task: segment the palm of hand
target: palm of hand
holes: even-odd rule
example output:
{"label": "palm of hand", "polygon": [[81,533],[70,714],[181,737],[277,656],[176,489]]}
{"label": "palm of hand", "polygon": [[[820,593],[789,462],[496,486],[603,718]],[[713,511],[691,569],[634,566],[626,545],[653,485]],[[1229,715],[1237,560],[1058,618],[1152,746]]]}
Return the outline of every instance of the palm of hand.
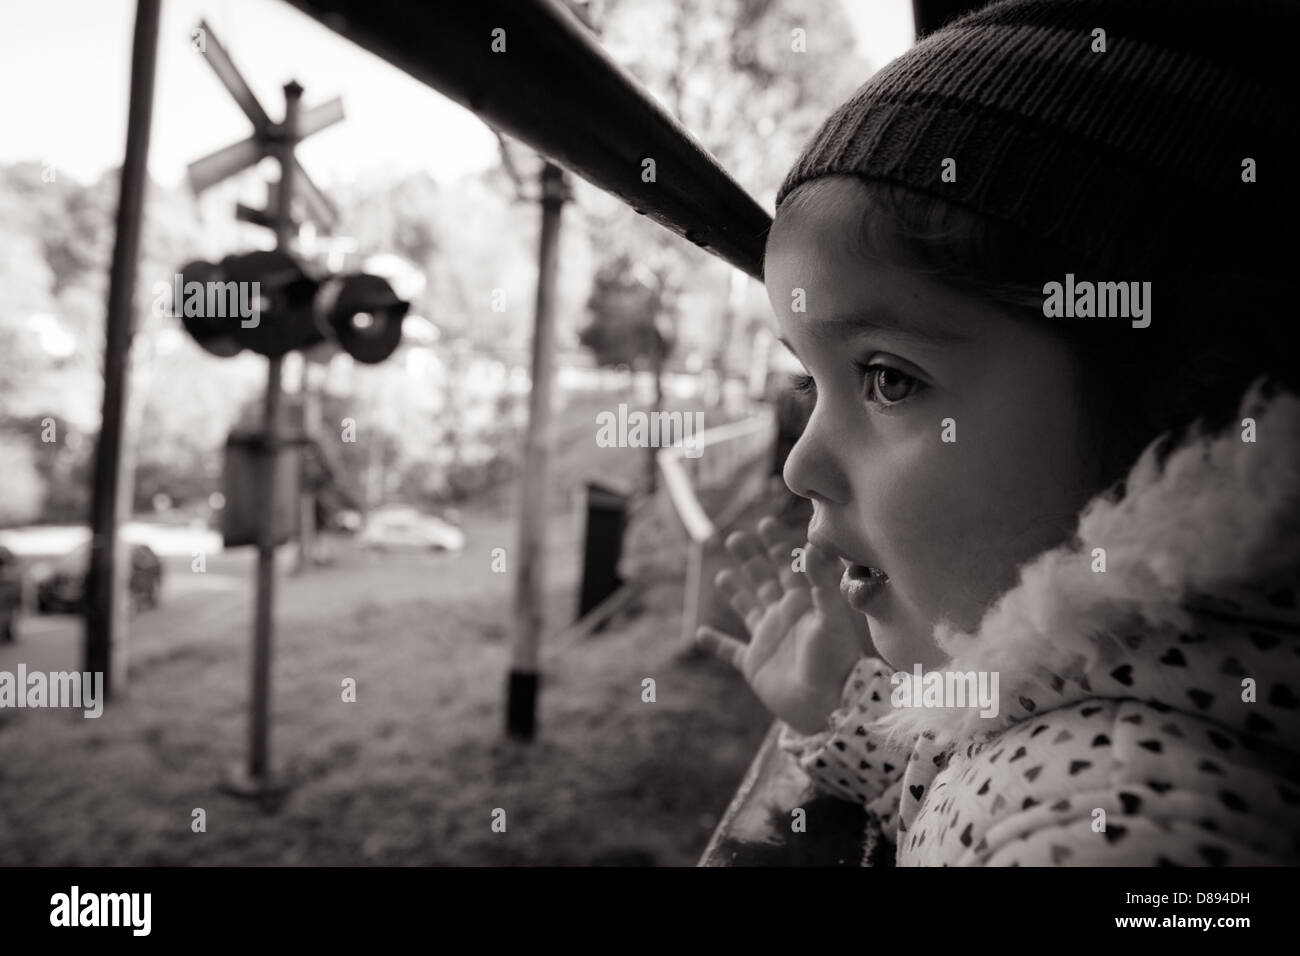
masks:
{"label": "palm of hand", "polygon": [[716,582],[743,620],[751,638],[747,644],[712,628],[702,627],[696,637],[699,642],[740,669],[758,697],[772,713],[800,732],[813,733],[824,725],[827,715],[838,706],[845,678],[866,648],[865,620],[849,608],[838,593],[839,562],[811,543],[806,546],[807,572],[793,570],[791,541],[784,539],[777,522],[766,519],[758,525],[763,547],[747,532],[732,533],[725,546],[740,567],[721,571]]}

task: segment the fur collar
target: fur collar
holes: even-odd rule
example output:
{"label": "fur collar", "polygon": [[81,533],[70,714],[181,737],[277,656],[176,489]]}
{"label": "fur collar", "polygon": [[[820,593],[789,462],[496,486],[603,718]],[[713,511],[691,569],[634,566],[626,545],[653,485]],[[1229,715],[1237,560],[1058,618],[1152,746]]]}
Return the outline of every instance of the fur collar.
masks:
{"label": "fur collar", "polygon": [[[1018,583],[990,608],[974,635],[939,627],[935,637],[950,657],[943,671],[998,671],[1000,708],[997,717],[981,718],[977,708],[896,708],[877,723],[891,742],[924,734],[941,743],[980,739],[1054,708],[1097,697],[1142,699],[1162,710],[1180,710],[1244,733],[1260,733],[1293,750],[1300,739],[1300,615],[1295,602],[1300,578],[1300,397],[1284,392],[1267,400],[1257,382],[1242,401],[1240,418],[1254,418],[1256,441],[1245,441],[1239,424],[1214,437],[1200,433],[1181,444],[1159,467],[1152,445],[1130,471],[1122,496],[1101,494],[1083,509],[1074,539],[1024,565]],[[1242,703],[1243,678],[1256,680],[1257,704]],[[1093,571],[1095,548],[1105,549],[1105,572]]]}

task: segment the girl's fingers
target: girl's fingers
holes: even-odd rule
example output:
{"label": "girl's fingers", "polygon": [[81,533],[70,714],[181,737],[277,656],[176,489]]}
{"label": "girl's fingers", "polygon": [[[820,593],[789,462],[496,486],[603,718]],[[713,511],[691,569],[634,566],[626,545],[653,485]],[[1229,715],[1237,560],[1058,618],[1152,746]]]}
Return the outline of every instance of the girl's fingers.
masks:
{"label": "girl's fingers", "polygon": [[781,586],[789,591],[807,591],[809,587],[809,576],[807,576],[807,558],[796,551],[802,551],[802,546],[791,540],[767,550],[767,557],[781,582]]}
{"label": "girl's fingers", "polygon": [[727,550],[738,563],[744,564],[753,558],[762,554],[758,541],[753,534],[743,530],[737,530],[728,535],[725,541],[725,546]]}
{"label": "girl's fingers", "polygon": [[739,564],[739,583],[748,589],[766,606],[778,602],[783,592],[776,572],[759,546],[757,539],[752,534],[742,531],[730,534],[726,541],[727,550]]}
{"label": "girl's fingers", "polygon": [[726,550],[736,565],[735,569],[739,585],[752,592],[756,591],[760,582],[752,577],[749,570],[750,562],[758,552],[756,541],[753,536],[743,531],[737,531],[731,533],[725,540],[724,545]]}
{"label": "girl's fingers", "polygon": [[[782,590],[776,569],[766,554],[762,554],[749,560],[742,566],[750,581],[754,584],[755,592],[764,603],[771,603],[775,600],[779,600]],[[775,597],[771,597],[771,587],[776,589]]]}
{"label": "girl's fingers", "polygon": [[757,530],[768,559],[776,570],[779,579],[784,587],[788,588],[801,585],[800,579],[794,576],[801,572],[794,571],[793,566],[795,558],[794,549],[801,543],[802,539],[793,537],[788,529],[772,517],[764,517],[758,524]]}
{"label": "girl's fingers", "polygon": [[757,527],[758,537],[756,544],[760,556],[751,558],[747,565],[750,574],[756,581],[766,578],[774,578],[779,582],[783,590],[793,586],[799,586],[799,582],[793,577],[791,551],[802,539],[792,540],[787,529],[774,519],[767,517],[759,522]]}
{"label": "girl's fingers", "polygon": [[784,589],[807,589],[808,585],[805,571],[795,571],[796,556],[794,552],[797,546],[788,541],[768,549],[768,557],[772,564],[777,570],[779,580]]}
{"label": "girl's fingers", "polygon": [[757,625],[762,616],[763,610],[755,596],[742,581],[739,574],[736,570],[728,568],[721,571],[715,576],[715,584],[719,591],[726,596],[730,605],[743,620],[747,629],[752,633],[756,630]]}
{"label": "girl's fingers", "polygon": [[746,648],[745,644],[733,637],[708,626],[701,626],[696,631],[695,640],[696,644],[743,672],[743,665]]}
{"label": "girl's fingers", "polygon": [[765,605],[774,605],[780,601],[785,592],[780,583],[774,577],[762,582],[759,586],[757,591],[757,595],[760,601]]}
{"label": "girl's fingers", "polygon": [[770,550],[778,546],[789,548],[795,545],[787,543],[794,536],[789,529],[772,517],[765,517],[759,521],[757,528],[758,535],[765,547]]}
{"label": "girl's fingers", "polygon": [[796,623],[812,607],[808,589],[798,589],[783,592],[781,600],[766,610],[769,620],[764,620],[764,628],[753,633],[753,637],[748,646],[748,656],[752,666],[759,667],[776,653],[784,643],[791,639]]}
{"label": "girl's fingers", "polygon": [[787,634],[795,623],[801,617],[812,607],[813,603],[810,596],[810,591],[806,588],[788,591],[784,597],[781,608]]}
{"label": "girl's fingers", "polygon": [[843,573],[843,562],[826,549],[808,541],[805,552],[811,587],[838,588],[838,583]]}
{"label": "girl's fingers", "polygon": [[841,595],[838,590],[832,590],[826,587],[814,584],[811,590],[812,605],[816,611],[828,620],[834,620],[836,615],[842,614],[845,606]]}
{"label": "girl's fingers", "polygon": [[839,591],[839,582],[843,573],[843,562],[825,549],[810,542],[806,545],[809,582],[812,592],[812,599],[815,609],[821,614],[828,617],[843,612],[843,600]]}

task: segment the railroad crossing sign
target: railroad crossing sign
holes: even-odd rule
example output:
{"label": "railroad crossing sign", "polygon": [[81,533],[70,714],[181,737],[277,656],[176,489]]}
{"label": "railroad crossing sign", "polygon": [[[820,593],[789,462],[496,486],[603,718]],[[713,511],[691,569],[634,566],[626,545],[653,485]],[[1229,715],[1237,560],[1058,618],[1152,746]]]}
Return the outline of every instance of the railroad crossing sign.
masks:
{"label": "railroad crossing sign", "polygon": [[[296,135],[289,137],[285,123],[274,123],[257,99],[206,21],[201,21],[199,28],[204,39],[201,54],[255,128],[253,135],[193,162],[188,167],[189,183],[196,194],[258,163],[268,156],[282,158],[286,143],[290,148],[301,140],[342,120],[344,116],[342,100],[338,97],[298,113]],[[310,219],[329,230],[336,222],[339,214],[333,204],[309,177],[296,158],[289,157],[294,195],[290,201],[295,223]],[[273,229],[278,207],[277,184],[269,186],[267,210],[257,210],[239,203],[236,212],[238,218]]]}
{"label": "railroad crossing sign", "polygon": [[[334,207],[303,170],[293,153],[301,139],[342,119],[342,104],[336,99],[306,112],[300,109],[302,87],[294,81],[284,85],[285,107],[283,122],[273,124],[205,20],[198,27],[202,43],[197,47],[254,127],[253,135],[191,164],[187,173],[196,194],[270,156],[276,159],[281,173],[264,211],[238,205],[236,216],[274,230],[277,251],[257,254],[262,267],[267,256],[278,256],[297,268],[289,253],[292,238],[302,220],[311,219],[329,229],[338,218]],[[222,785],[228,792],[274,803],[288,790],[286,784],[273,769],[270,752],[271,672],[276,545],[274,495],[276,464],[284,441],[277,436],[284,346],[294,342],[240,339],[232,330],[217,327],[195,336],[212,351],[229,355],[236,347],[257,346],[269,359],[255,484],[264,491],[257,503],[257,589],[254,616],[253,657],[248,762],[246,768],[233,767]],[[246,257],[228,257],[216,269],[222,285],[236,287],[240,280],[223,274],[254,262]],[[262,277],[255,268],[242,280],[256,289]],[[301,327],[303,321],[285,322],[282,314],[283,331]],[[212,349],[214,338],[220,341],[227,330],[232,340]],[[277,296],[282,309],[290,300]]]}

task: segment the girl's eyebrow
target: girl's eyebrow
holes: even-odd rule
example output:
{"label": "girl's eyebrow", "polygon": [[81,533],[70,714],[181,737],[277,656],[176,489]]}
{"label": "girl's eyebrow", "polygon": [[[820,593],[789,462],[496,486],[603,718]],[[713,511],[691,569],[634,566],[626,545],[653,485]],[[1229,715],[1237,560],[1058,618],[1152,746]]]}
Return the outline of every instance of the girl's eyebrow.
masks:
{"label": "girl's eyebrow", "polygon": [[911,340],[919,344],[932,346],[960,344],[972,341],[970,336],[949,325],[943,325],[931,322],[923,325],[906,325],[898,321],[892,312],[887,310],[874,310],[878,320],[865,313],[858,312],[832,316],[812,323],[810,330],[815,336],[824,339],[836,339],[867,331]]}
{"label": "girl's eyebrow", "polygon": [[[894,320],[893,313],[886,310],[876,310],[876,314],[886,321],[874,321],[864,313],[838,314],[811,324],[811,331],[817,338],[829,341],[866,332],[871,332],[906,339],[923,346],[945,346],[970,343],[973,338],[949,325],[905,326]],[[802,358],[790,340],[783,336],[777,338],[802,364]]]}

